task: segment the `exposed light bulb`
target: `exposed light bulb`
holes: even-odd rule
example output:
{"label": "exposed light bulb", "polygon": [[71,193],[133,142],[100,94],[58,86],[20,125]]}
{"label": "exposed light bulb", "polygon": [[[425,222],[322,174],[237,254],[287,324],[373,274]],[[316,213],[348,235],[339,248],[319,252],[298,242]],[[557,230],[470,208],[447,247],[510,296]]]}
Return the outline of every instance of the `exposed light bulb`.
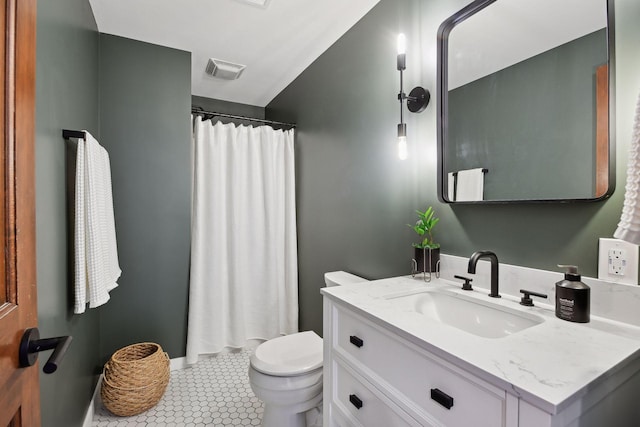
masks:
{"label": "exposed light bulb", "polygon": [[406,136],[399,136],[398,139],[398,158],[401,160],[406,160],[408,156],[408,152]]}
{"label": "exposed light bulb", "polygon": [[397,51],[398,55],[401,55],[406,53],[406,39],[404,34],[400,33],[398,36],[397,41]]}

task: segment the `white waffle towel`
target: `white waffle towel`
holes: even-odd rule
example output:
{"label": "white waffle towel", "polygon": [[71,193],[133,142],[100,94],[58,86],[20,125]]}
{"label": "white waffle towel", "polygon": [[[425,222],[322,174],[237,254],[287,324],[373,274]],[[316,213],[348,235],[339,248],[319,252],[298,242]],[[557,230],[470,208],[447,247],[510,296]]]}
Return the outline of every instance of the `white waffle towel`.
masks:
{"label": "white waffle towel", "polygon": [[631,144],[629,152],[624,203],[620,221],[614,235],[615,238],[627,241],[634,244],[640,244],[640,97],[639,95],[636,109]]}
{"label": "white waffle towel", "polygon": [[118,260],[111,183],[110,165],[108,152],[85,130],[86,139],[78,139],[76,166],[75,215],[74,227],[75,237],[74,247],[75,253],[75,303],[74,312],[78,314],[83,313],[88,302],[91,309],[97,307],[109,301],[109,291],[118,286],[116,282],[121,273]]}

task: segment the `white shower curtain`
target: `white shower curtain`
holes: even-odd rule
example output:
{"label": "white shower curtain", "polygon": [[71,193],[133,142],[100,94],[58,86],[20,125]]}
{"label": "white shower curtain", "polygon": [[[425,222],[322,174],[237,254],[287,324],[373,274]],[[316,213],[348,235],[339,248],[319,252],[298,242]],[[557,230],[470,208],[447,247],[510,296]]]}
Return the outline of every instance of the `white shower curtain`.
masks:
{"label": "white shower curtain", "polygon": [[279,335],[297,332],[298,322],[297,251],[296,233],[293,131],[275,130],[268,126],[250,127],[204,121],[198,115],[194,119],[194,178],[190,285],[187,345],[187,363],[194,364],[200,354],[218,353],[226,347],[241,348],[251,339],[269,339]]}

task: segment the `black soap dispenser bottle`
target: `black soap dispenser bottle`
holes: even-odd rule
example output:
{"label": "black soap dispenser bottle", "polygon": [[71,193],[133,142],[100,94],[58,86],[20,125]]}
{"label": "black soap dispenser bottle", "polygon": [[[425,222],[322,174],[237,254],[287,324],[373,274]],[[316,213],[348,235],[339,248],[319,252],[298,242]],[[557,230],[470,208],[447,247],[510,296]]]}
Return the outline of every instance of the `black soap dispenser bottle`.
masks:
{"label": "black soap dispenser bottle", "polygon": [[557,282],[555,288],[556,310],[556,316],[561,319],[573,322],[586,323],[590,321],[590,290],[589,286],[581,282],[581,277],[578,273],[578,267],[570,265],[558,265],[558,267],[566,269],[564,280]]}

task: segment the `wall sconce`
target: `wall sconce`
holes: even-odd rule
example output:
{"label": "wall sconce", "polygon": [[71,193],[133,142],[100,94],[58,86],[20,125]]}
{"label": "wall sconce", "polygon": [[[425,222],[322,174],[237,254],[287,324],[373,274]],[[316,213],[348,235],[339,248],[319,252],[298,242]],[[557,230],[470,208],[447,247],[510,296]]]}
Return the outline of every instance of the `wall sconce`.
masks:
{"label": "wall sconce", "polygon": [[406,39],[404,34],[399,34],[397,41],[397,68],[400,72],[400,91],[398,95],[398,99],[400,103],[400,121],[397,132],[398,142],[398,157],[402,160],[406,160],[408,153],[406,135],[406,125],[403,118],[403,104],[406,99],[408,111],[415,113],[419,113],[425,110],[430,100],[430,92],[419,86],[412,89],[408,95],[405,94],[403,88],[403,72],[406,68]]}

